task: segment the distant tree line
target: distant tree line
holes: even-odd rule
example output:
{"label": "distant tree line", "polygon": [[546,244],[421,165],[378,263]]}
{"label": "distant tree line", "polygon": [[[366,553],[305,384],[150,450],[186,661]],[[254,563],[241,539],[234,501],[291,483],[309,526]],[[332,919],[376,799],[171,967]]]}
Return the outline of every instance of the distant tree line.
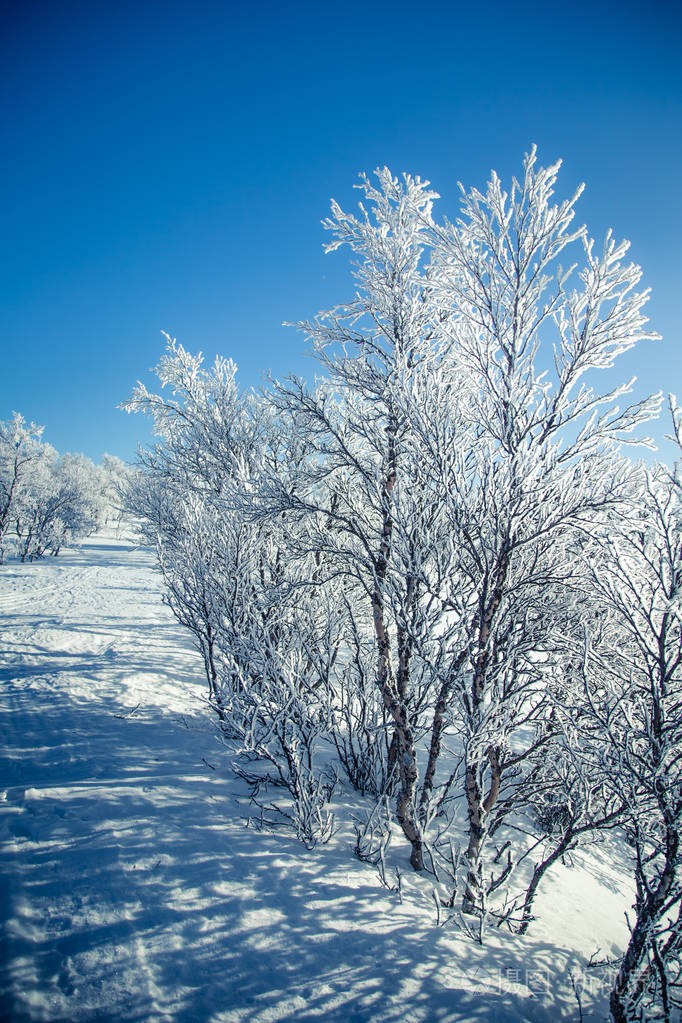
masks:
{"label": "distant tree line", "polygon": [[[629,385],[599,388],[599,376],[638,342],[655,336],[647,329],[639,267],[626,261],[627,245],[607,236],[601,251],[573,220],[579,193],[558,203],[552,199],[559,167],[538,168],[534,149],[508,191],[494,174],[484,192],[462,190],[462,212],[456,223],[434,219],[435,193],[420,179],[377,171],[376,184],[363,177],[359,216],[332,205],[329,249],[350,248],[357,288],[352,300],[299,325],[310,340],[321,372],[313,387],[296,378],[273,382],[260,394],[239,391],[233,362],[219,358],[211,369],[171,339],[157,371],[165,395],[150,394],[141,384],[123,407],[152,416],[158,441],[144,452],[127,500],[158,556],[172,612],[193,633],[205,664],[210,700],[266,820],[288,822],[308,847],[332,832],[331,791],[341,777],[370,799],[367,819],[357,826],[357,855],[380,864],[392,825],[403,836],[413,869],[434,875],[441,912],[455,916],[480,941],[489,924],[524,932],[532,924],[534,900],[548,869],[578,845],[620,834],[631,848],[636,898],[629,945],[617,969],[610,1002],[613,1020],[670,1018],[680,1005],[682,750],[682,481],[677,469],[631,461],[621,450],[660,409],[661,395],[628,405]],[[682,442],[682,417],[671,399],[672,436]]]}
{"label": "distant tree line", "polygon": [[105,455],[100,467],[81,454],[59,454],[53,447],[42,440],[43,427],[25,421],[21,414],[15,413],[10,421],[0,422],[0,564],[8,553],[28,562],[48,554],[56,556],[63,547],[91,534],[111,519],[120,517],[120,490],[128,472],[123,462],[115,456]]}

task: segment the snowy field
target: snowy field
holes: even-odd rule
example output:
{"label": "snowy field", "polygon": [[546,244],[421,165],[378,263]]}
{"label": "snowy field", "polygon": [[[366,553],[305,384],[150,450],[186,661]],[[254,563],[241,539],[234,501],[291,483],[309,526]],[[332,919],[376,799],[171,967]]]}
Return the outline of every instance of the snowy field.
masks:
{"label": "snowy field", "polygon": [[338,830],[329,844],[307,853],[287,832],[258,832],[242,784],[231,778],[229,753],[219,745],[203,700],[202,663],[163,603],[152,559],[130,536],[101,535],[53,560],[0,566],[0,709],[3,715],[0,760],[0,824],[2,955],[0,1010],[3,1021],[181,1021],[185,1023],[257,1023],[280,1020],[430,1023],[434,1021],[506,1021],[604,1020],[610,975],[585,968],[590,955],[611,956],[625,945],[629,887],[622,879],[627,868],[597,849],[551,875],[537,905],[538,922],[526,938],[492,932],[481,949],[452,924],[438,928],[430,880],[410,874],[405,846],[395,841],[389,849],[389,880],[396,865],[404,872],[402,898],[381,885],[376,869],[353,858],[348,809],[352,793],[336,790]]}

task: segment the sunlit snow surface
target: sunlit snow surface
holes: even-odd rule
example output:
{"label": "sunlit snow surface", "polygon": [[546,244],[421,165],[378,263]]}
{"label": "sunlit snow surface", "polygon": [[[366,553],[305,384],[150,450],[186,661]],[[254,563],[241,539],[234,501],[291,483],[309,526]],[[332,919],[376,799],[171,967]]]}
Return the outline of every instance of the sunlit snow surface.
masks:
{"label": "sunlit snow surface", "polygon": [[607,857],[604,847],[552,875],[540,900],[534,932],[525,939],[493,931],[481,949],[453,926],[437,927],[430,880],[410,874],[405,847],[394,841],[389,850],[389,880],[396,865],[404,872],[403,898],[381,886],[376,869],[353,858],[349,806],[359,802],[348,790],[336,793],[339,827],[330,844],[307,853],[287,832],[263,833],[246,824],[251,811],[243,786],[230,776],[230,754],[219,745],[203,702],[202,665],[164,604],[151,556],[126,533],[94,537],[79,549],[33,565],[0,566],[0,699],[2,748],[0,752],[0,857],[3,943],[0,1012],[2,1021],[182,1021],[186,1023],[240,1023],[282,1020],[381,1021],[552,1021],[579,1018],[571,977],[581,991],[583,1020],[605,1018],[608,975],[584,968],[592,952],[610,956],[626,942],[624,912],[631,900],[623,865]]}

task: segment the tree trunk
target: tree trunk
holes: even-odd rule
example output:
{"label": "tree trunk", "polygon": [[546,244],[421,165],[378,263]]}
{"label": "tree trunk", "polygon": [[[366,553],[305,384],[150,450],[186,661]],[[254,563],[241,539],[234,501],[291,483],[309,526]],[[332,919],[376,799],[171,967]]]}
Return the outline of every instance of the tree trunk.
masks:
{"label": "tree trunk", "polygon": [[[486,832],[485,823],[498,799],[502,774],[499,749],[491,747],[487,752],[487,765],[479,760],[472,764],[467,764],[465,778],[465,789],[469,822],[469,839],[466,856],[468,863],[467,881],[463,898],[462,911],[469,914],[479,915],[484,911],[485,895],[483,876],[483,845]],[[490,786],[487,794],[483,797],[486,766],[490,769]]]}
{"label": "tree trunk", "polygon": [[570,828],[562,838],[558,845],[549,856],[535,866],[532,878],[527,890],[523,906],[521,922],[518,933],[525,934],[532,919],[532,907],[541,881],[547,871],[569,848],[573,839],[574,833]]}
{"label": "tree trunk", "polygon": [[401,699],[391,669],[389,640],[384,621],[383,606],[380,592],[376,588],[372,599],[374,624],[379,650],[377,681],[385,705],[395,725],[392,747],[398,767],[400,786],[397,796],[396,809],[397,819],[411,847],[410,862],[415,870],[423,870],[423,852],[421,835],[415,809],[415,797],[417,777],[416,750],[405,700]]}
{"label": "tree trunk", "polygon": [[[632,1005],[632,988],[648,965],[647,954],[652,945],[653,937],[652,933],[664,910],[674,883],[679,846],[679,837],[674,825],[668,824],[666,831],[665,861],[657,887],[649,892],[638,904],[637,920],[610,995],[610,1010],[615,1023],[627,1023]],[[644,985],[641,985],[639,995],[644,989]],[[646,893],[646,886],[642,883],[642,888]]]}
{"label": "tree trunk", "polygon": [[482,887],[482,871],[481,854],[483,838],[483,813],[478,765],[467,764],[465,774],[465,792],[467,804],[469,831],[469,837],[466,855],[468,866],[466,885],[462,903],[462,912],[469,914],[480,914],[483,908]]}
{"label": "tree trunk", "polygon": [[417,777],[416,749],[407,706],[409,656],[407,647],[401,647],[399,668],[400,685],[394,677],[391,662],[390,639],[385,620],[383,590],[390,558],[393,524],[391,510],[393,493],[397,477],[397,457],[395,439],[396,428],[393,422],[387,427],[388,443],[388,472],[382,488],[382,526],[379,552],[374,567],[374,585],[372,595],[372,615],[378,650],[377,683],[384,703],[395,725],[395,734],[391,744],[396,746],[400,785],[396,801],[396,817],[411,847],[410,863],[416,871],[423,870],[423,851],[421,833],[417,818],[415,800]]}
{"label": "tree trunk", "polygon": [[[482,854],[484,837],[484,822],[497,801],[501,782],[501,767],[499,750],[491,746],[486,749],[484,754],[477,752],[472,764],[467,754],[465,785],[469,831],[467,858],[469,866],[462,907],[464,913],[479,914],[483,912],[484,903]],[[489,596],[482,595],[480,616],[478,624],[477,651],[468,707],[472,735],[476,735],[480,725],[482,707],[486,690],[491,638],[494,620],[502,600],[509,563],[508,539],[502,545],[494,572],[486,584]],[[490,787],[485,799],[483,795],[485,771],[488,765],[490,769]]]}

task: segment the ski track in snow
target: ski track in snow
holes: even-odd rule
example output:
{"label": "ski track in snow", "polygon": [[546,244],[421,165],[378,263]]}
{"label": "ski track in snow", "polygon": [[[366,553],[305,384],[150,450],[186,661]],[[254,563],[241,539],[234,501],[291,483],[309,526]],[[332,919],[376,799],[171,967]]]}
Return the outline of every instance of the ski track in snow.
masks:
{"label": "ski track in snow", "polygon": [[[228,752],[219,746],[204,703],[201,660],[163,603],[151,555],[126,536],[100,535],[53,560],[0,566],[0,840],[2,959],[0,966],[0,1018],[4,1022],[181,1021],[185,1023],[265,1023],[282,1020],[396,1023],[458,1023],[485,1021],[545,1023],[579,1018],[570,976],[595,984],[584,966],[591,953],[612,954],[626,939],[623,911],[629,903],[616,865],[593,855],[572,870],[557,871],[539,900],[536,932],[525,939],[493,932],[482,949],[450,926],[437,927],[430,883],[410,875],[405,847],[396,842],[389,849],[389,872],[398,865],[404,873],[403,899],[381,887],[375,869],[352,858],[353,834],[341,807],[339,831],[328,845],[307,853],[287,832],[267,833],[246,826],[250,808],[242,786],[231,776]],[[582,995],[583,1019],[604,1019],[607,1001],[585,990]],[[342,790],[337,800],[353,803],[355,796]]]}

